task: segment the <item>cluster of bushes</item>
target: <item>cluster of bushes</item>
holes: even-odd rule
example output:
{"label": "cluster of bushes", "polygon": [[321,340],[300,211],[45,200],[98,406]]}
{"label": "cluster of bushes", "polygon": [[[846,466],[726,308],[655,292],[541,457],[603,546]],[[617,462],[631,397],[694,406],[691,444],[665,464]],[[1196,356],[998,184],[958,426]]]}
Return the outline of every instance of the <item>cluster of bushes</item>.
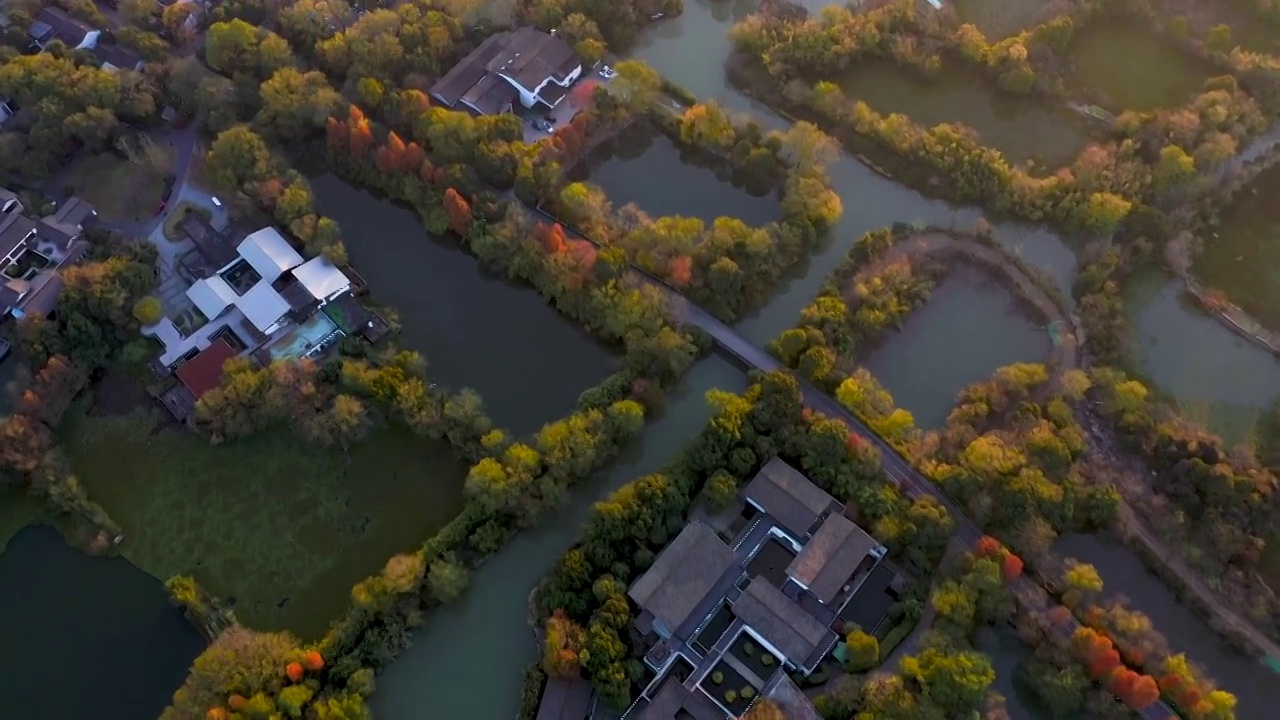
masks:
{"label": "cluster of bushes", "polygon": [[701,493],[710,506],[714,495],[732,495],[768,460],[778,454],[802,470],[816,484],[860,509],[860,521],[890,548],[890,555],[915,573],[927,574],[942,556],[954,525],[944,509],[929,496],[911,501],[882,477],[875,450],[837,421],[814,415],[803,408],[796,379],[784,372],[763,375],[741,396],[717,390],[707,393],[714,416],[685,452],[663,472],[636,479],[596,506],[577,544],[563,555],[536,595],[547,630],[544,670],[553,675],[587,674],[604,699],[621,708],[628,704],[643,670],[626,640],[633,617],[624,589],[651,564],[659,551],[683,527],[694,500]]}
{"label": "cluster of bushes", "polygon": [[830,188],[824,165],[837,152],[834,142],[810,123],[798,123],[783,131],[767,132],[754,121],[736,122],[716,103],[692,105],[677,119],[665,110],[644,111],[650,123],[673,139],[682,149],[709,158],[712,164],[723,165],[750,186],[773,189],[781,200],[782,219],[756,229],[735,218],[721,217],[709,226],[698,219],[674,216],[654,219],[631,206],[615,209],[601,189],[588,183],[571,183],[550,199],[550,207],[560,217],[596,242],[625,249],[628,257],[641,269],[684,291],[690,298],[723,319],[732,320],[768,294],[784,271],[809,252],[820,237],[838,220],[843,210],[840,199]]}
{"label": "cluster of bushes", "polygon": [[860,238],[842,261],[830,274],[814,300],[802,310],[796,325],[769,343],[769,351],[803,376],[825,386],[833,373],[845,375],[889,328],[900,328],[912,312],[927,301],[934,283],[946,269],[942,263],[930,261],[919,263],[909,257],[890,260],[882,257],[892,245],[914,233],[911,227],[897,226],[869,232]]}

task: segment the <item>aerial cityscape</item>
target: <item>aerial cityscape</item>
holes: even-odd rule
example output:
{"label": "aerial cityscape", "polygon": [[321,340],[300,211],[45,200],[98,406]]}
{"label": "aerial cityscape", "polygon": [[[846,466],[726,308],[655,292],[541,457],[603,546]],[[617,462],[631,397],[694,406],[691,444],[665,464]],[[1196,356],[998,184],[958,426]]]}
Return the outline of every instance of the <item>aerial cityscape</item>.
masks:
{"label": "aerial cityscape", "polygon": [[1280,710],[1280,0],[0,0],[0,628],[5,719],[55,720],[1272,720]]}

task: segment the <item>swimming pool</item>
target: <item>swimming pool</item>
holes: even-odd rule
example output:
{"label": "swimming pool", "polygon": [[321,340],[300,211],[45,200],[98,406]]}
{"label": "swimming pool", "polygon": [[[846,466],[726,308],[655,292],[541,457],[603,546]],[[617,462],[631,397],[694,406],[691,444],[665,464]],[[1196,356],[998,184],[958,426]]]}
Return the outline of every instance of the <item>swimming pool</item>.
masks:
{"label": "swimming pool", "polygon": [[294,327],[267,348],[272,360],[301,357],[332,336],[341,332],[335,323],[323,313],[317,312],[303,323]]}

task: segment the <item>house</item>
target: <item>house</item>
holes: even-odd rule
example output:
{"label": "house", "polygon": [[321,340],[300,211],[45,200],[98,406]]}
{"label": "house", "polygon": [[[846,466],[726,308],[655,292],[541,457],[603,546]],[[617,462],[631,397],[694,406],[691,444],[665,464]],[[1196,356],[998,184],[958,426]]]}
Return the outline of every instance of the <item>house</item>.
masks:
{"label": "house", "polygon": [[586,720],[591,717],[592,688],[589,682],[581,678],[572,678],[552,677],[546,681],[535,720]]}
{"label": "house", "polygon": [[268,226],[251,234],[237,247],[238,257],[215,274],[197,281],[188,288],[186,295],[207,319],[215,320],[230,308],[236,308],[262,335],[269,335],[285,326],[291,306],[273,286],[274,282],[285,273],[302,264],[302,258],[277,230]]}
{"label": "house", "polygon": [[141,71],[144,64],[140,56],[128,49],[118,45],[97,45],[89,51],[101,62],[101,69],[111,72],[116,72],[122,70]]}
{"label": "house", "polygon": [[[769,697],[786,710],[788,719],[815,720],[819,716],[788,674],[813,675],[837,646],[851,607],[868,609],[860,615],[871,633],[890,609],[876,593],[883,594],[882,578],[897,575],[881,563],[888,550],[844,515],[844,506],[794,468],[776,456],[762,467],[740,494],[743,512],[723,535],[701,520],[690,521],[627,591],[640,610],[635,628],[652,643],[643,659],[656,676],[624,716],[625,720],[725,720],[743,715],[754,697]],[[871,583],[873,596],[863,602],[863,589]],[[748,686],[753,690],[744,698],[740,690]]]}
{"label": "house", "polygon": [[57,7],[45,7],[37,14],[28,31],[29,36],[34,46],[42,51],[51,42],[55,40],[61,41],[68,49],[89,49],[95,47],[101,33],[84,22],[74,17]]}
{"label": "house", "polygon": [[79,241],[83,226],[96,218],[96,211],[87,203],[76,198],[68,199],[57,212],[38,221],[24,214],[24,207],[15,193],[0,187],[0,321],[8,316],[47,315],[52,311],[63,285],[56,269],[62,265],[77,261],[87,249],[87,244]]}
{"label": "house", "polygon": [[582,60],[571,47],[557,36],[526,26],[513,31],[499,33],[489,37],[441,78],[430,90],[430,95],[449,108],[466,107],[481,115],[497,114],[510,111],[516,98],[524,108],[555,108],[567,94],[570,87],[582,74]]}

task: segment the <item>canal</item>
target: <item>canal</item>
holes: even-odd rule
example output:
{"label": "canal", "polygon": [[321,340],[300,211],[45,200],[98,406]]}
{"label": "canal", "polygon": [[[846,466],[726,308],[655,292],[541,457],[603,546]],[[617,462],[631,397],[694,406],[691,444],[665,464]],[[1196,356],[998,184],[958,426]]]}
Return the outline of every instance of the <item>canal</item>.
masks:
{"label": "canal", "polygon": [[106,720],[147,720],[158,717],[186,676],[190,664],[204,647],[203,639],[170,601],[161,582],[122,558],[95,558],[67,545],[56,528],[41,524],[27,527],[12,537],[0,557],[0,636],[9,650],[0,657],[0,696],[4,697],[5,716],[25,720],[62,720],[91,717]]}
{"label": "canal", "polygon": [[473,388],[480,394],[495,424],[522,436],[572,412],[579,394],[619,368],[620,358],[548,304],[534,290],[485,271],[476,260],[452,240],[429,236],[416,215],[410,210],[356,188],[330,174],[310,179],[319,209],[339,222],[352,265],[369,283],[374,299],[395,309],[403,326],[399,342],[427,358],[429,377],[451,389]]}
{"label": "canal", "polygon": [[650,422],[642,439],[628,447],[620,459],[570,492],[571,502],[551,516],[544,517],[536,528],[519,534],[510,545],[474,572],[469,590],[461,601],[431,615],[414,636],[414,643],[380,677],[372,701],[375,717],[402,720],[421,718],[427,707],[432,717],[507,720],[516,716],[520,700],[518,690],[526,666],[536,658],[532,631],[527,623],[529,594],[578,535],[593,503],[632,479],[661,469],[702,427],[710,416],[703,394],[713,387],[740,393],[746,387],[743,371],[716,355],[697,363],[670,397],[662,417]]}

